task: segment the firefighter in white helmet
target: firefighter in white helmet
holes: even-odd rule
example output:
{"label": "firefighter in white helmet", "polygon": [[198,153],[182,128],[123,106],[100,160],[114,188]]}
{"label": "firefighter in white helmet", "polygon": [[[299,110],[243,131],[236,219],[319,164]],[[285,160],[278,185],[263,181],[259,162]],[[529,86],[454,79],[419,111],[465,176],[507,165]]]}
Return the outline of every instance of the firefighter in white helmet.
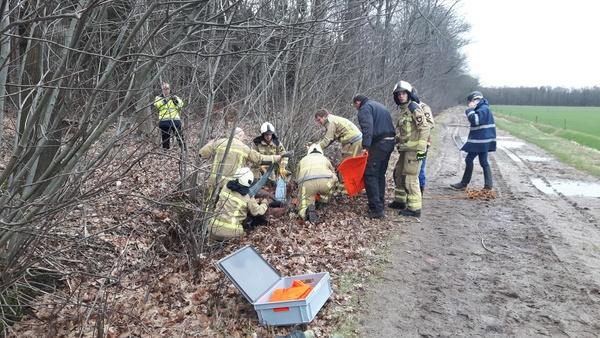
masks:
{"label": "firefighter in white helmet", "polygon": [[[253,139],[251,147],[263,155],[282,155],[287,151],[275,133],[275,128],[270,122],[264,122],[260,128],[260,135]],[[269,178],[272,182],[276,181],[278,176],[285,178],[289,174],[286,168],[288,160],[288,158],[284,156],[279,163],[277,170],[273,172]],[[254,165],[252,168],[256,178],[258,178],[267,171],[269,165]]]}
{"label": "firefighter in white helmet", "polygon": [[[200,149],[200,156],[205,159],[213,159],[210,175],[208,181],[208,190],[210,195],[218,183],[220,186],[233,178],[233,174],[240,168],[246,166],[246,162],[250,162],[256,164],[273,162],[277,162],[281,160],[281,155],[263,155],[247,146],[244,142],[246,138],[244,131],[240,128],[235,128],[234,135],[226,158],[224,158],[227,147],[229,141],[229,137],[224,137],[211,141]],[[218,171],[221,171],[220,181],[217,182]]]}
{"label": "firefighter in white helmet", "polygon": [[427,149],[427,144],[430,133],[430,126],[421,106],[416,102],[413,96],[413,89],[411,84],[405,81],[400,81],[395,86],[393,92],[393,97],[400,110],[400,116],[396,123],[396,147],[399,153],[399,158],[394,169],[395,195],[394,201],[387,206],[392,208],[401,209],[399,214],[407,216],[421,217],[422,199],[418,176],[420,169],[422,160],[426,157]]}
{"label": "firefighter in white helmet", "polygon": [[316,195],[319,194],[319,204],[323,204],[328,202],[334,187],[338,180],[334,168],[329,160],[323,155],[323,151],[319,144],[313,144],[308,147],[307,154],[299,162],[297,169],[297,178],[299,198],[299,215],[304,219],[314,223],[318,221],[316,213]]}
{"label": "firefighter in white helmet", "polygon": [[250,230],[255,227],[261,225],[266,224],[267,220],[264,216],[268,209],[268,205],[266,201],[249,196],[249,188],[254,180],[254,176],[250,168],[247,167],[237,168],[233,177],[220,191],[218,200],[216,204],[214,216],[208,220],[208,227],[210,231],[211,238],[218,240],[224,240],[243,236],[245,230]]}

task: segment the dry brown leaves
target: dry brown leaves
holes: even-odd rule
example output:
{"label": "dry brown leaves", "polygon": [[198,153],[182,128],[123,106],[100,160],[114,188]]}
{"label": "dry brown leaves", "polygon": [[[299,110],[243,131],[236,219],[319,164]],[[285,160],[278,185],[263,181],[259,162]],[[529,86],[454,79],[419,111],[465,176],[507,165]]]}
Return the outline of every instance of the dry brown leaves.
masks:
{"label": "dry brown leaves", "polygon": [[[92,202],[72,212],[72,222],[65,222],[65,231],[80,231],[84,221],[91,236],[90,240],[96,247],[74,261],[73,271],[81,271],[91,260],[95,266],[93,274],[76,275],[66,279],[64,289],[39,298],[31,313],[14,326],[13,335],[25,337],[55,336],[60,337],[94,337],[100,326],[107,337],[163,337],[170,336],[229,337],[271,337],[275,334],[287,334],[292,328],[265,328],[259,324],[252,306],[215,266],[217,260],[245,245],[251,245],[284,276],[327,271],[332,275],[334,294],[309,327],[320,337],[330,335],[347,314],[356,311],[349,305],[364,287],[359,282],[348,295],[338,292],[342,275],[354,274],[360,278],[372,273],[369,263],[380,245],[398,225],[391,222],[366,219],[366,200],[363,195],[350,200],[346,197],[336,198],[317,214],[323,222],[314,224],[299,220],[293,215],[271,216],[269,224],[253,231],[243,238],[213,247],[193,264],[199,274],[195,279],[190,271],[190,262],[180,247],[169,246],[176,240],[171,231],[181,220],[176,210],[136,196],[162,201],[167,200],[177,193],[176,180],[178,173],[176,148],[165,156],[157,152],[149,156],[110,186]],[[93,252],[102,252],[102,256],[95,257]]]}
{"label": "dry brown leaves", "polygon": [[468,199],[490,200],[495,199],[496,199],[497,195],[496,196],[496,191],[487,189],[478,190],[472,189],[466,189],[465,193],[466,193]]}

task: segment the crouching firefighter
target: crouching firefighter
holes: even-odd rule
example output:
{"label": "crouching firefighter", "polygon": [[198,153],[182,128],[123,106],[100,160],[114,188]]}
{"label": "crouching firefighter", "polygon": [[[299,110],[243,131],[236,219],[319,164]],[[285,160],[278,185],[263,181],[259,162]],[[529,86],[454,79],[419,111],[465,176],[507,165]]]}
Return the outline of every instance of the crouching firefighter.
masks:
{"label": "crouching firefighter", "polygon": [[245,230],[251,230],[256,227],[268,223],[265,215],[269,205],[262,199],[256,199],[249,195],[249,189],[254,179],[254,175],[250,168],[243,167],[236,170],[234,176],[221,190],[219,194],[215,209],[215,215],[209,219],[208,224],[211,238],[217,240],[225,240],[243,236]]}
{"label": "crouching firefighter", "polygon": [[400,110],[400,115],[397,121],[396,128],[396,147],[399,153],[399,158],[394,169],[395,195],[393,202],[388,205],[390,208],[401,209],[399,215],[421,217],[422,201],[418,175],[421,167],[421,161],[426,157],[427,149],[427,143],[430,132],[430,127],[423,110],[412,95],[412,86],[407,81],[400,81],[394,88],[393,95],[394,99]]}
{"label": "crouching firefighter", "polygon": [[308,147],[307,155],[300,160],[297,170],[297,179],[300,205],[299,210],[300,217],[313,223],[319,221],[315,212],[316,206],[316,195],[319,195],[318,205],[328,203],[328,202],[338,179],[336,175],[335,170],[330,161],[323,155],[323,151],[318,144],[313,144]]}

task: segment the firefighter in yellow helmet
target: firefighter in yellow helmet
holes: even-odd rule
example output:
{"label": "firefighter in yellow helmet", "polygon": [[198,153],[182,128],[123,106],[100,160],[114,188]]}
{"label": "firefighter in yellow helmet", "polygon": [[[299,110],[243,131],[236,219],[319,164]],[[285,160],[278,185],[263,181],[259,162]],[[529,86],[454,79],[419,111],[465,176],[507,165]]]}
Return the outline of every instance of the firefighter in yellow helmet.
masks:
{"label": "firefighter in yellow helmet", "polygon": [[185,144],[182,132],[181,115],[181,110],[184,106],[184,101],[176,95],[171,95],[170,86],[168,83],[162,83],[161,87],[162,93],[161,95],[155,97],[154,106],[158,109],[159,119],[159,128],[161,131],[162,149],[170,149],[170,139],[173,134],[176,138],[181,149],[185,149]]}
{"label": "firefighter in yellow helmet", "polygon": [[[260,130],[261,134],[252,140],[251,148],[264,155],[282,155],[287,151],[275,133],[275,128],[270,122],[264,122],[261,126]],[[277,180],[277,173],[284,178],[289,174],[286,168],[288,160],[288,158],[284,157],[279,164],[277,172],[273,172],[269,178],[272,182]],[[256,165],[252,167],[256,178],[258,178],[267,171],[268,167],[267,165]]]}
{"label": "firefighter in yellow helmet", "polygon": [[299,195],[299,214],[302,218],[311,222],[318,222],[315,210],[316,208],[316,195],[319,194],[319,204],[328,202],[334,187],[338,180],[334,168],[329,160],[325,157],[319,144],[313,144],[308,147],[307,155],[300,160],[296,171]]}
{"label": "firefighter in yellow helmet", "polygon": [[254,180],[254,176],[250,168],[247,167],[237,168],[233,176],[221,190],[216,204],[214,216],[208,220],[208,226],[211,237],[216,240],[225,240],[243,236],[245,230],[250,230],[255,227],[261,225],[266,224],[267,220],[264,216],[268,208],[266,201],[249,196],[249,188]]}
{"label": "firefighter in yellow helmet", "polygon": [[[218,183],[219,185],[232,179],[237,169],[246,166],[247,162],[257,164],[277,162],[281,160],[281,155],[263,155],[247,146],[244,142],[246,137],[244,131],[240,128],[236,128],[234,134],[229,151],[226,158],[224,157],[229,139],[228,137],[221,138],[211,141],[200,149],[200,156],[204,159],[213,159],[210,176],[207,183],[209,193],[211,193]],[[222,171],[219,182],[216,181],[220,167]]]}
{"label": "firefighter in yellow helmet", "polygon": [[412,95],[412,85],[405,81],[401,81],[396,84],[393,91],[394,99],[400,109],[400,115],[396,124],[396,147],[399,153],[399,158],[394,170],[395,194],[394,201],[387,206],[392,208],[401,209],[399,215],[421,217],[422,199],[418,176],[420,169],[422,160],[426,157],[427,149],[427,143],[430,132],[430,127],[422,108],[414,99]]}
{"label": "firefighter in yellow helmet", "polygon": [[[350,120],[330,113],[325,109],[321,109],[315,113],[315,121],[325,127],[326,131],[324,136],[318,143],[322,150],[326,148],[335,141],[340,141],[342,153],[342,161],[349,157],[357,156],[362,151],[362,134],[359,128]],[[340,175],[336,190],[340,192],[344,192],[343,177]]]}

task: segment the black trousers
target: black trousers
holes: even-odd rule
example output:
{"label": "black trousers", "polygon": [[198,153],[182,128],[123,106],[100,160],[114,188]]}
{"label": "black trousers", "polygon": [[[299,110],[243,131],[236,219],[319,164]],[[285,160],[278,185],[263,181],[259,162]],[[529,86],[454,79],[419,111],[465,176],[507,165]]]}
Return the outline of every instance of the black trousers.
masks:
{"label": "black trousers", "polygon": [[391,154],[394,150],[395,142],[392,138],[388,140],[384,139],[377,142],[371,145],[364,176],[365,185],[368,201],[369,210],[374,213],[382,213],[384,209],[385,197],[385,191],[386,183],[385,176]]}
{"label": "black trousers", "polygon": [[176,138],[178,143],[181,148],[184,148],[185,145],[181,128],[181,120],[161,120],[159,123],[159,127],[161,131],[162,148],[166,149],[170,149],[170,139],[173,134]]}

